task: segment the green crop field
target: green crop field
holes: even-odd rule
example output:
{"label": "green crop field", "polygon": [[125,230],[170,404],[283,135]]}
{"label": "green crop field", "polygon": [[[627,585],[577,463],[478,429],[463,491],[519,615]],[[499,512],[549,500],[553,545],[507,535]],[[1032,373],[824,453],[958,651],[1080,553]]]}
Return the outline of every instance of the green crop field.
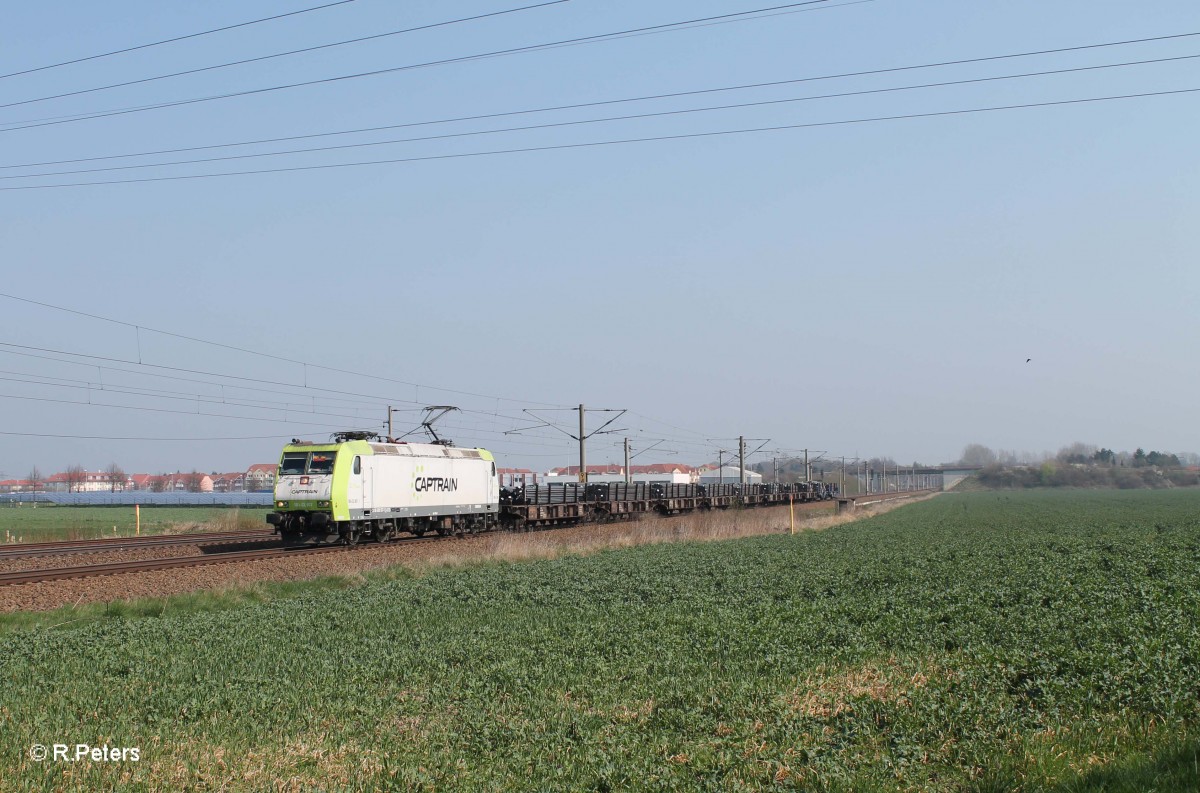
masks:
{"label": "green crop field", "polygon": [[[7,790],[728,790],[961,791],[1196,790],[1200,779],[1200,491],[1044,492],[953,494],[819,533],[707,543],[646,546],[573,558],[380,575],[342,589],[311,589],[231,609],[114,619],[56,628],[46,621],[0,634],[0,788]],[[32,761],[30,746],[59,744],[139,748],[138,762]]]}
{"label": "green crop field", "polygon": [[[0,505],[0,544],[15,542],[41,542],[61,540],[80,540],[116,536],[133,536],[137,527],[133,506],[64,506],[23,504],[19,505]],[[268,528],[265,522],[266,508],[258,508],[142,506],[141,511],[141,534],[158,534],[177,528],[234,530],[238,528]]]}

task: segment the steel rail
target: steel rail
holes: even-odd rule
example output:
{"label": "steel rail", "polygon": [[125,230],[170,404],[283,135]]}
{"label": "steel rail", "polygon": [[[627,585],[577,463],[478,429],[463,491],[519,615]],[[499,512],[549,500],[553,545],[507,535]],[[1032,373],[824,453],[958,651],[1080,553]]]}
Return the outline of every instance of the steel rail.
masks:
{"label": "steel rail", "polygon": [[61,554],[66,554],[198,544],[208,545],[236,542],[258,542],[269,541],[277,536],[271,531],[237,531],[227,532],[196,533],[175,535],[157,535],[137,537],[105,537],[92,539],[30,543],[15,543],[0,545],[0,559]]}
{"label": "steel rail", "polygon": [[[350,547],[342,545],[309,547],[272,548],[246,551],[237,551],[191,556],[117,562],[102,564],[18,571],[0,574],[0,587],[14,585],[158,570],[212,565],[349,551],[372,548],[399,547],[410,544],[423,544],[441,541],[444,537],[421,538],[416,536],[385,543],[371,543]],[[905,496],[917,495],[928,491],[905,491],[878,499],[889,500]],[[175,535],[176,538],[187,536],[194,540],[196,536],[210,537],[214,535]],[[823,502],[808,502],[804,506],[816,506]],[[787,504],[771,504],[779,508]],[[244,531],[237,536],[245,537]],[[856,499],[842,499],[852,502]]]}
{"label": "steel rail", "polygon": [[386,543],[372,543],[351,547],[340,545],[328,545],[309,547],[274,548],[180,557],[173,557],[56,568],[47,568],[0,573],[0,587],[6,586],[66,579],[76,579],[118,574],[233,563],[237,562],[344,552],[374,548],[401,547],[411,544],[422,544],[440,541],[443,537],[425,538],[409,537]]}
{"label": "steel rail", "polygon": [[68,567],[19,571],[8,573],[0,573],[0,586],[41,582],[65,579],[76,579],[124,573],[191,567],[275,558],[287,556],[300,556],[349,550],[343,546],[324,546],[315,548],[270,549],[181,557],[153,559]]}

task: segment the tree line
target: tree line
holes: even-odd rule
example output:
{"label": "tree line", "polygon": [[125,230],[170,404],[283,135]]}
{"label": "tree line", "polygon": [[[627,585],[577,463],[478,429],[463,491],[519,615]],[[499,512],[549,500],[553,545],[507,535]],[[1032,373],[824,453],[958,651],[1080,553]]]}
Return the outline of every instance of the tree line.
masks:
{"label": "tree line", "polygon": [[1133,452],[1117,452],[1109,448],[1080,443],[1074,443],[1061,449],[1055,454],[1042,454],[1038,460],[1029,455],[1019,456],[1013,453],[999,453],[979,444],[970,444],[964,450],[960,464],[981,467],[977,480],[984,486],[998,488],[1061,487],[1109,487],[1127,489],[1200,485],[1200,472],[1188,470],[1186,466],[1200,464],[1200,456],[1195,454],[1146,451],[1140,447]]}
{"label": "tree line", "polygon": [[1003,466],[1034,466],[1049,462],[1055,462],[1065,465],[1129,468],[1144,468],[1177,469],[1200,464],[1200,454],[1190,453],[1175,453],[1153,450],[1148,452],[1140,447],[1133,452],[1124,451],[1118,452],[1108,448],[1077,442],[1061,448],[1057,453],[1045,453],[1037,454],[1012,450],[995,450],[978,443],[967,444],[957,464],[974,467]]}
{"label": "tree line", "polygon": [[[191,473],[160,474],[150,479],[148,488],[152,492],[163,492],[170,486],[174,489],[174,482],[181,482],[187,492],[200,492],[204,474],[194,469]],[[120,465],[114,462],[102,471],[101,481],[109,486],[109,492],[125,491],[129,483],[129,477]],[[60,480],[71,493],[83,491],[88,481],[88,473],[84,467],[76,464],[65,469]],[[34,464],[25,478],[30,490],[39,490],[49,483],[38,466]]]}

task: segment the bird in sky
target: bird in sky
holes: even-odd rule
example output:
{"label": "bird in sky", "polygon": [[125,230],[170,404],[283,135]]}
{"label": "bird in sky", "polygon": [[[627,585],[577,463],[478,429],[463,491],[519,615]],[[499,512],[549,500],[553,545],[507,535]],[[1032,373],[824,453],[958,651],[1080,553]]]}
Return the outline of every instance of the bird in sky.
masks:
{"label": "bird in sky", "polygon": [[1027,358],[1026,361],[1026,363],[1028,363],[1032,360],[1031,358]]}

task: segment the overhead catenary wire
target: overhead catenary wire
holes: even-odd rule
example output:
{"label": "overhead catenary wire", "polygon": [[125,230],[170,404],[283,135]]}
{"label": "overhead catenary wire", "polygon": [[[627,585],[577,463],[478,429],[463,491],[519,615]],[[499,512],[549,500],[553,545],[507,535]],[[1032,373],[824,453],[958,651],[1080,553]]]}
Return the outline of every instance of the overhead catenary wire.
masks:
{"label": "overhead catenary wire", "polygon": [[972,64],[1156,42],[1200,36],[1200,31],[1162,36],[1114,41],[1043,50],[1038,50],[859,71],[838,73],[726,86],[516,110],[342,130],[214,144],[89,157],[0,165],[0,169],[11,169],[160,155],[292,141],[334,136],[360,134],[421,126],[436,125],[596,107],[614,104],[648,101],[830,80]]}
{"label": "overhead catenary wire", "polygon": [[127,114],[273,92],[315,85],[326,84],[401,72],[506,56],[602,41],[631,34],[663,30],[736,17],[745,17],[783,9],[828,3],[832,0],[804,0],[806,1],[733,13],[636,28],[473,54],[418,63],[246,90],[166,102],[138,107],[101,111],[89,115],[44,120],[33,123],[9,122],[21,126],[10,126],[0,132],[9,132]]}
{"label": "overhead catenary wire", "polygon": [[564,121],[486,130],[476,130],[427,136],[294,149],[279,151],[183,160],[1,176],[0,180],[28,179],[208,163],[343,150],[509,133],[693,114],[726,110],[764,107],[819,100],[891,93],[1058,75],[1199,59],[1200,53],[1179,56],[1050,70],[890,87],[702,107],[669,110],[590,119]]}
{"label": "overhead catenary wire", "polygon": [[[538,403],[532,400],[521,400],[457,389],[451,389],[364,372],[360,372],[309,362],[221,342],[217,342],[188,335],[154,328],[144,325],[69,308],[8,293],[0,293],[0,298],[8,299],[79,316],[169,337],[310,368],[408,386],[455,394],[527,404],[543,404],[550,407],[561,407],[561,405],[550,403]],[[84,356],[130,364],[139,362],[96,356]],[[28,348],[41,351],[62,352],[33,347]],[[22,347],[22,345],[0,344],[0,346]]]}
{"label": "overhead catenary wire", "polygon": [[[218,377],[241,382],[249,382],[290,387],[354,396],[365,396],[354,392],[311,385],[304,385],[282,381],[239,375],[220,373],[161,364],[146,363],[119,358],[54,349],[15,344],[8,342],[0,342],[0,348],[11,348],[51,353],[86,359],[120,363],[169,371]],[[389,397],[383,397],[383,401],[391,401],[417,405],[426,404],[417,400]],[[11,350],[0,350],[0,352],[8,352]]]}
{"label": "overhead catenary wire", "polygon": [[[517,419],[522,417],[510,416],[490,411],[481,411],[468,408],[464,408],[462,412],[470,414],[496,418]],[[161,377],[169,379],[177,379],[189,382],[206,382],[204,381],[196,381],[189,378],[180,378],[176,376],[153,373],[133,372],[141,376]],[[504,434],[496,430],[488,430],[477,427],[460,427],[456,425],[455,428],[500,436]],[[70,361],[54,358],[49,358],[48,360],[92,368],[97,368],[95,364],[85,364],[80,362]],[[378,397],[382,401],[362,409],[368,409],[381,410],[385,407],[384,403],[388,398]],[[545,440],[556,440],[556,436],[549,436],[531,433],[527,437]],[[298,408],[289,411],[307,415],[314,415],[312,411],[297,407]],[[345,416],[356,422],[363,421],[363,416]],[[414,408],[401,412],[420,412],[424,408]],[[228,400],[218,402],[212,399],[211,404],[229,404]],[[156,398],[156,394],[138,394],[147,398]],[[517,444],[520,445],[544,446],[545,442],[530,444]],[[97,393],[101,393],[105,390],[115,390],[106,388],[96,387]],[[98,406],[113,406],[106,403],[92,403]],[[0,351],[11,354],[28,355],[24,353],[13,353],[7,350]],[[318,413],[316,415],[334,416],[338,414]],[[228,387],[224,384],[212,383],[223,388]],[[259,390],[239,386],[239,388],[246,390]],[[125,406],[129,409],[136,409],[136,406]],[[190,415],[195,413],[192,411],[183,411]],[[300,397],[300,394],[284,394]],[[217,416],[225,414],[205,414]],[[48,378],[52,379],[68,379],[66,378]],[[398,410],[393,407],[393,413]],[[276,394],[285,392],[272,392]],[[189,403],[194,400],[188,399]],[[125,370],[117,370],[124,372]]]}
{"label": "overhead catenary wire", "polygon": [[[46,399],[21,395],[0,395],[16,399],[87,405],[102,407],[117,407],[130,410],[137,410],[139,406],[123,405],[92,401],[87,402],[56,399]],[[446,425],[449,427],[476,434],[503,436],[504,432],[478,427],[468,427],[460,425]],[[475,415],[513,420],[523,418],[490,411],[483,411],[466,408],[462,412]],[[535,443],[525,444],[513,442],[517,445],[527,445],[537,447],[545,447],[547,441],[556,441],[558,437],[531,433],[525,437],[539,440]],[[299,405],[294,408],[284,408],[289,412],[305,415],[316,415],[336,418],[339,414],[313,411]],[[106,391],[113,393],[128,393],[119,386],[110,385],[103,387],[98,385],[93,389],[98,396]],[[235,404],[228,399],[221,400],[204,398],[212,395],[199,395],[201,404]],[[86,364],[79,362],[51,358],[47,360],[93,368],[97,368],[95,364]],[[381,410],[387,400],[401,401],[391,397],[379,397],[380,402],[362,409],[371,408]],[[197,382],[190,379],[152,373],[132,372],[139,375],[163,377],[170,379],[181,379],[191,382]],[[255,417],[239,416],[202,412],[198,415],[250,419]],[[158,393],[136,393],[132,395],[148,398],[171,398]],[[146,408],[154,412],[174,412],[189,415],[197,415],[196,411],[165,411],[160,409]],[[197,395],[188,394],[174,398],[189,402],[195,402]],[[263,404],[256,405],[239,403],[234,406],[249,407],[256,409],[271,409]],[[359,415],[351,416],[341,416],[358,423],[364,418]],[[54,378],[46,376],[37,376],[46,379],[68,380],[68,378]],[[231,377],[241,379],[240,376],[213,375],[219,377]],[[317,387],[309,386],[314,390],[324,390]],[[44,385],[57,385],[52,383],[38,383]],[[414,408],[410,412],[416,412],[422,409]],[[11,352],[6,349],[0,352]],[[61,353],[70,355],[75,353]],[[212,385],[224,385],[218,383]]]}
{"label": "overhead catenary wire", "polygon": [[316,405],[309,406],[299,403],[283,403],[220,397],[216,395],[133,388],[127,386],[110,384],[102,386],[93,383],[45,382],[49,380],[62,380],[66,379],[35,375],[35,379],[28,379],[0,376],[0,381],[46,386],[54,388],[67,388],[99,394],[113,394],[144,397],[155,399],[181,401],[193,404],[223,405],[268,410],[276,410],[332,418],[341,418],[359,421],[364,417],[358,414],[334,413],[316,409]]}
{"label": "overhead catenary wire", "polygon": [[23,100],[0,104],[0,109],[36,103],[147,83],[172,78],[311,52],[347,45],[469,22],[566,3],[571,0],[550,0],[540,3],[417,26],[277,53],[238,60],[165,74]]}
{"label": "overhead catenary wire", "polygon": [[[445,425],[468,438],[483,435],[497,436],[486,444],[492,448],[508,446],[563,449],[559,453],[548,455],[532,455],[523,450],[516,450],[515,455],[557,457],[573,447],[560,437],[531,433],[525,436],[529,442],[524,442],[504,437],[507,433],[478,426],[458,425]],[[172,410],[135,405],[126,405],[95,401],[90,395],[88,402],[10,394],[2,394],[0,398],[5,398],[65,404],[74,404],[126,410],[203,416],[213,418],[229,418],[243,420],[256,420],[262,417],[213,413],[197,410]],[[196,401],[200,404],[223,404],[269,410],[272,403],[247,404],[203,398],[204,395],[184,394],[174,398],[189,402]],[[161,392],[145,394],[123,390],[119,387],[95,388],[98,396],[106,390],[110,393],[129,394],[151,398],[167,398]],[[309,410],[306,406],[298,407],[285,406],[284,411],[307,416],[337,417],[337,414]],[[469,410],[463,412],[489,417],[515,419],[519,417],[485,411]],[[708,444],[696,444],[680,439],[659,439],[665,441],[669,440],[678,445],[690,445],[708,449]],[[285,419],[286,423],[307,426],[316,426],[309,422],[299,422],[296,417]],[[361,422],[364,417],[357,415],[344,417],[356,423]],[[640,434],[643,430],[630,430]]]}
{"label": "overhead catenary wire", "polygon": [[[498,436],[487,443],[488,447],[495,449],[508,445],[539,448],[553,447],[563,449],[562,453],[550,455],[533,455],[519,449],[515,454],[531,457],[558,457],[575,447],[571,444],[567,443],[559,436],[538,434],[529,431],[522,436],[534,442],[526,443],[505,437],[508,433],[476,426],[447,425],[448,428],[462,431],[468,437],[480,434]],[[691,447],[701,454],[717,448],[710,443],[673,437],[661,438],[661,433],[655,433],[655,439],[670,442],[674,445]],[[462,412],[473,415],[514,420],[519,420],[523,417],[491,411],[466,408]],[[688,430],[640,413],[630,412],[632,414],[651,422],[696,434],[694,430]],[[100,407],[119,407],[130,410],[137,410],[138,406],[120,406],[107,403],[90,402],[78,404]],[[627,431],[632,435],[642,435],[646,430],[633,428]],[[308,416],[314,414],[307,410],[297,409],[290,411]],[[357,415],[349,418],[356,422],[361,422],[363,418]],[[220,418],[227,414],[206,414],[202,415]],[[78,365],[91,368],[95,365],[78,363]],[[195,411],[180,411],[189,415],[195,415]],[[412,409],[406,412],[416,412],[422,409]],[[65,400],[47,400],[61,403]],[[801,449],[797,448],[792,452],[799,453]],[[165,376],[171,379],[183,379],[169,376]],[[320,415],[336,415],[334,414],[316,414]],[[66,363],[77,363],[73,362],[60,361]],[[376,409],[381,406],[373,405]],[[17,396],[13,398],[27,398]]]}
{"label": "overhead catenary wire", "polygon": [[560,144],[364,161],[224,172],[40,185],[28,185],[0,187],[0,191],[50,190],[68,188],[178,181],[323,170],[461,159],[542,152],[721,137],[839,126],[968,115],[982,113],[1088,104],[1136,99],[1186,95],[1200,92],[1200,87],[1168,90],[949,110],[745,128]]}
{"label": "overhead catenary wire", "polygon": [[[277,394],[302,398],[316,398],[315,395],[245,385],[240,383],[235,385],[217,380],[205,380],[151,371],[141,371],[102,364],[88,363],[41,354],[4,349],[0,349],[0,354],[19,356],[74,366],[144,377],[208,385],[224,389]],[[315,386],[292,385],[281,382],[277,384],[298,389],[337,393],[350,396],[361,397],[360,399],[348,399],[323,395],[319,398],[326,400],[377,407],[388,402],[411,402],[398,397],[375,395],[325,389]],[[394,412],[408,411],[419,412],[424,408],[393,408]],[[227,376],[215,373],[196,372],[219,378]],[[131,365],[148,366],[133,361]],[[65,351],[58,354],[67,355],[75,355]],[[271,384],[277,381],[263,381]],[[372,400],[369,404],[364,399]]]}
{"label": "overhead catenary wire", "polygon": [[[409,402],[413,404],[424,404],[393,396],[387,396],[328,389],[317,386],[289,386],[298,389],[323,392],[321,396],[245,385],[240,383],[236,385],[216,380],[204,380],[157,372],[137,370],[54,357],[48,355],[4,349],[0,349],[0,354],[31,358],[80,367],[145,377],[206,385],[221,389],[221,393],[243,391],[267,393],[304,399],[322,400],[359,405],[363,409],[382,409],[395,402]],[[462,412],[499,419],[523,420],[524,416],[515,416],[493,411],[478,410],[470,408],[461,408]],[[6,373],[80,382],[88,382],[70,378],[59,378],[22,372],[5,371]],[[424,411],[424,407],[404,408],[391,407],[392,413],[409,412],[418,413]],[[329,397],[325,393],[334,393],[359,397],[359,399],[346,399],[342,397]],[[210,377],[229,378],[234,376],[211,373]],[[63,351],[60,355],[80,355]],[[103,390],[103,384],[97,384],[98,390]],[[273,383],[277,381],[264,380],[259,382]]]}
{"label": "overhead catenary wire", "polygon": [[[150,413],[161,413],[212,418],[267,422],[314,428],[322,428],[327,431],[344,429],[345,425],[333,425],[325,423],[302,421],[298,417],[314,415],[305,411],[283,411],[287,413],[296,413],[297,417],[274,418],[268,417],[208,412],[200,410],[181,410],[140,405],[130,405],[93,401],[73,400],[50,397],[0,393],[0,399],[5,399],[125,410]],[[446,425],[451,428],[478,435],[500,435],[496,431],[473,427],[461,427],[453,425]],[[554,437],[530,436],[539,440],[535,443],[525,444],[515,441],[504,441],[518,445],[530,445],[540,448],[557,445],[546,442],[554,440]],[[371,420],[360,417],[347,417],[359,422]]]}
{"label": "overhead catenary wire", "polygon": [[[60,404],[83,405],[148,412],[213,417],[227,419],[244,420],[291,424],[309,426],[326,426],[322,424],[318,425],[311,422],[302,422],[289,419],[282,419],[203,412],[198,410],[194,411],[178,410],[145,406],[135,406],[98,402],[7,394],[0,394],[0,399],[9,399]],[[293,411],[300,414],[302,411]]]}
{"label": "overhead catenary wire", "polygon": [[155,442],[202,442],[223,441],[272,440],[288,437],[282,433],[273,435],[222,437],[213,436],[193,437],[182,437],[116,436],[39,433],[28,432],[6,431],[0,430],[0,435],[58,439]]}
{"label": "overhead catenary wire", "polygon": [[231,30],[308,13],[354,2],[356,0],[338,0],[325,4],[224,26],[106,52],[72,59],[42,66],[25,69],[0,75],[0,80],[8,78],[109,57]]}

